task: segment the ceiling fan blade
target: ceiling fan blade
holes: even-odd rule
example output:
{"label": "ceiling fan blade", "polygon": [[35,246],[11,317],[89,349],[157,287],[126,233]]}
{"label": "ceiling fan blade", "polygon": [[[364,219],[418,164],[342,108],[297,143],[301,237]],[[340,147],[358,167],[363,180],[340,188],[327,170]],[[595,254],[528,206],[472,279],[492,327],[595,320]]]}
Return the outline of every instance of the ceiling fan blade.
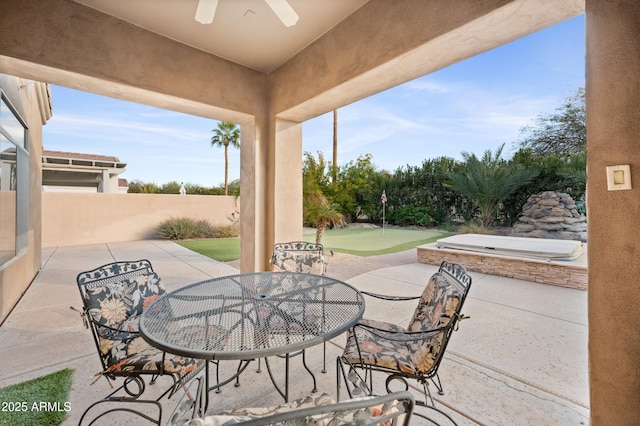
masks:
{"label": "ceiling fan blade", "polygon": [[212,24],[218,4],[218,0],[199,0],[198,6],[196,11],[195,20],[203,24]]}
{"label": "ceiling fan blade", "polygon": [[297,14],[287,1],[288,0],[265,0],[266,2],[273,11],[276,14],[286,27],[290,27],[295,25],[299,18]]}

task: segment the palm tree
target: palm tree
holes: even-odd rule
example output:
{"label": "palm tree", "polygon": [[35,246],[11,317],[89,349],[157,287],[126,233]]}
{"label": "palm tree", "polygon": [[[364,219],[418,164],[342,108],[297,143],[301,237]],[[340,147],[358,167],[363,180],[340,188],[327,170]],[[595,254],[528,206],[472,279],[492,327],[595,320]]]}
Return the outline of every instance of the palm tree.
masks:
{"label": "palm tree", "polygon": [[337,179],[338,167],[337,168],[338,142],[338,117],[337,110],[333,110],[333,150],[332,177],[332,181],[335,185]]}
{"label": "palm tree", "polygon": [[474,155],[463,151],[462,155],[465,162],[460,170],[448,173],[451,188],[464,194],[475,204],[479,211],[480,221],[483,226],[492,226],[497,211],[501,203],[521,186],[529,182],[536,176],[537,172],[523,167],[515,162],[502,160],[501,155],[504,144],[496,150],[495,156],[488,149],[480,160]]}
{"label": "palm tree", "polygon": [[335,204],[331,204],[319,188],[314,188],[305,191],[303,203],[303,213],[305,221],[316,224],[316,244],[320,244],[325,230],[328,225],[339,226],[345,224],[343,215],[339,212],[338,208]]}
{"label": "palm tree", "polygon": [[225,172],[224,191],[224,195],[228,195],[228,149],[229,145],[236,148],[240,148],[239,137],[240,139],[240,129],[233,123],[223,121],[218,123],[218,128],[211,131],[215,133],[214,134],[211,139],[211,146],[224,146],[225,152]]}

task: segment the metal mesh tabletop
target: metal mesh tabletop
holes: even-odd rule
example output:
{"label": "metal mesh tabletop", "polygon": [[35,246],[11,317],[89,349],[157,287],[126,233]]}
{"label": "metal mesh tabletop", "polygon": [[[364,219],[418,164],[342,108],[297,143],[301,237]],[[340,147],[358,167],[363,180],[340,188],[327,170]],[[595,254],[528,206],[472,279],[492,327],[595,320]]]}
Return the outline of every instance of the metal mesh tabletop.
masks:
{"label": "metal mesh tabletop", "polygon": [[204,359],[249,359],[287,353],[319,344],[346,331],[361,318],[365,307],[362,295],[357,289],[343,282],[324,276],[300,273],[266,272],[228,276],[195,283],[162,296],[143,311],[140,322],[140,331],[144,338],[154,346],[174,354]]}

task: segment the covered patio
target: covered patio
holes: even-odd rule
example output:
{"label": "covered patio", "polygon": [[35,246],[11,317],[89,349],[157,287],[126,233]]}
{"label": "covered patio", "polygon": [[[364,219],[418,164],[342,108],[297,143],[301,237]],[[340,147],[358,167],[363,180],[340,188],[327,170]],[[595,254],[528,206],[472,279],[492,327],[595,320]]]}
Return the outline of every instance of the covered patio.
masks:
{"label": "covered patio", "polygon": [[[589,407],[591,424],[635,424],[640,415],[637,399],[640,377],[637,365],[640,337],[634,327],[622,327],[619,313],[636,312],[640,296],[636,282],[640,269],[635,254],[639,251],[640,197],[636,197],[640,154],[636,144],[640,128],[638,113],[640,54],[640,6],[636,1],[580,0],[490,0],[483,1],[361,0],[327,3],[333,12],[310,39],[277,56],[275,50],[261,51],[245,41],[251,59],[265,52],[269,63],[255,64],[225,54],[221,49],[242,38],[241,26],[220,35],[209,49],[200,45],[207,37],[189,40],[167,30],[186,30],[198,25],[193,19],[197,2],[136,2],[142,9],[133,9],[131,3],[102,0],[50,0],[45,7],[38,0],[6,0],[0,3],[0,73],[54,84],[220,120],[241,124],[242,238],[241,268],[242,272],[266,270],[273,242],[297,240],[302,236],[302,122],[329,111],[439,69],[568,18],[586,13],[586,83],[588,146],[588,239],[589,243],[588,304]],[[41,167],[42,141],[38,127],[33,125],[29,147],[32,171],[27,177],[30,190],[23,209],[28,216],[20,216],[19,250],[0,270],[3,319],[35,277],[47,255],[41,250]],[[606,166],[630,165],[632,190],[609,191],[606,182]],[[270,25],[243,27],[256,37],[270,40],[268,46],[279,49],[290,35],[280,32],[280,40],[265,37],[276,34],[281,22],[274,16]],[[309,3],[290,0],[300,7],[300,29],[305,28],[305,17],[315,22],[312,11],[302,12]],[[1,89],[16,93],[26,103],[25,85]],[[234,22],[221,8],[216,16],[219,22]],[[102,257],[85,254],[80,259],[99,264]],[[254,0],[251,6],[260,11],[264,2]],[[150,28],[150,23],[160,23],[160,28]],[[174,7],[186,5],[179,14]]]}
{"label": "covered patio", "polygon": [[[446,394],[442,397],[434,393],[439,407],[451,415],[459,425],[573,425],[588,424],[589,412],[588,405],[586,292],[472,272],[473,284],[463,312],[470,316],[453,336],[440,371]],[[149,240],[136,242],[50,248],[43,252],[43,270],[0,330],[0,387],[70,367],[75,370],[70,398],[71,410],[63,425],[76,425],[85,408],[109,392],[108,380],[101,378],[91,386],[101,365],[90,332],[83,327],[81,317],[68,306],[82,307],[75,280],[77,272],[117,260],[149,259],[169,290],[201,280],[236,273],[236,269],[198,254],[169,241]],[[419,294],[436,267],[417,263],[415,249],[407,252],[335,263],[329,256],[327,275],[344,279],[359,289],[380,292],[392,287],[400,294]],[[240,388],[229,384],[218,394],[212,391],[210,413],[252,406],[278,405],[283,401],[269,381],[266,371],[255,373],[255,363],[242,375]],[[308,360],[319,381],[319,391],[336,397],[335,357],[341,353],[346,340],[343,334],[328,344],[328,372],[322,375],[322,344],[310,349]],[[416,301],[402,302],[397,309],[380,309],[380,304],[369,299],[365,316],[405,324],[411,316]],[[311,380],[298,359],[292,359],[292,397],[297,398],[311,393]],[[106,424],[130,423],[135,417],[116,413]],[[170,402],[164,401],[163,423],[168,420],[180,394]],[[222,367],[222,376],[229,375],[237,366],[237,362],[225,361]],[[149,388],[153,391],[165,388],[161,381]],[[417,417],[411,424],[422,424]],[[380,393],[384,386],[381,382],[377,389]]]}

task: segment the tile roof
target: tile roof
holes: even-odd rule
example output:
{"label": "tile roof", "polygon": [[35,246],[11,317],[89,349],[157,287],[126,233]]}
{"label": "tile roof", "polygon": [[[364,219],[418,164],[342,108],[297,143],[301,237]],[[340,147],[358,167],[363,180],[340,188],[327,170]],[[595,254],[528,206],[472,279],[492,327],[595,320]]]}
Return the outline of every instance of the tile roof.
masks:
{"label": "tile roof", "polygon": [[47,150],[43,150],[42,155],[44,157],[51,157],[73,159],[78,159],[100,161],[119,163],[120,161],[118,157],[93,154],[78,153],[70,152],[57,151]]}

